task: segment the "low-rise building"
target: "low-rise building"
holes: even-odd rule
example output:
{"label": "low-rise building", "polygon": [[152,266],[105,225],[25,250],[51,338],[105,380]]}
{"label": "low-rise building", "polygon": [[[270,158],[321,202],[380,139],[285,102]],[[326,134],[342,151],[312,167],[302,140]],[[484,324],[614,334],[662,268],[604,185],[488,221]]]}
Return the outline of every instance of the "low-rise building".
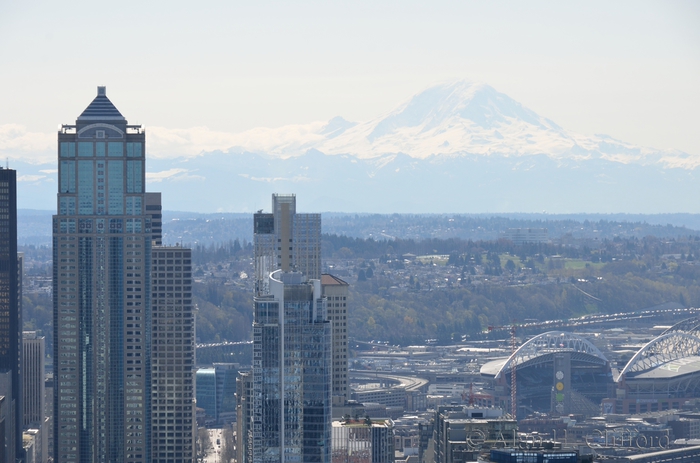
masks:
{"label": "low-rise building", "polygon": [[332,463],[393,463],[395,458],[394,449],[394,422],[389,419],[374,420],[367,417],[355,420],[332,421]]}

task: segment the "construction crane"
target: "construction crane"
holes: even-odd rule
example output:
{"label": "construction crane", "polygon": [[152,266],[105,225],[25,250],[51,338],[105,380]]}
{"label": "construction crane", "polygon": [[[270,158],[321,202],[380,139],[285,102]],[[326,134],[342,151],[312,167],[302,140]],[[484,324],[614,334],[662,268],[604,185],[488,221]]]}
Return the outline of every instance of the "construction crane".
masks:
{"label": "construction crane", "polygon": [[511,370],[511,385],[510,389],[511,399],[511,414],[514,420],[517,420],[517,382],[516,378],[517,360],[515,353],[517,349],[516,336],[516,325],[514,322],[513,324],[504,326],[489,326],[488,328],[489,332],[496,330],[509,330],[511,338],[511,355],[512,359]]}

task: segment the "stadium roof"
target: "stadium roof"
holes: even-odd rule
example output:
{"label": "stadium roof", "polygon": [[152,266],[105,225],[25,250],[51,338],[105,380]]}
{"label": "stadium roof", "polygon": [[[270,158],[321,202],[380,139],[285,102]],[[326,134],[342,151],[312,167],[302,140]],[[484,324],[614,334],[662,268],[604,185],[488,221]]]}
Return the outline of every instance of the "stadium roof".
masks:
{"label": "stadium roof", "polygon": [[587,339],[569,332],[551,331],[535,336],[523,344],[508,358],[494,360],[483,365],[480,373],[485,376],[492,376],[497,379],[511,370],[514,364],[518,368],[548,361],[547,357],[557,353],[568,352],[580,355],[578,359],[601,365],[607,364],[608,360],[600,350]]}
{"label": "stadium roof", "polygon": [[622,380],[624,375],[631,376],[635,378],[670,378],[700,371],[700,355],[700,338],[692,334],[682,331],[670,331],[655,338],[639,350],[629,361],[621,371],[617,379],[618,382]]}

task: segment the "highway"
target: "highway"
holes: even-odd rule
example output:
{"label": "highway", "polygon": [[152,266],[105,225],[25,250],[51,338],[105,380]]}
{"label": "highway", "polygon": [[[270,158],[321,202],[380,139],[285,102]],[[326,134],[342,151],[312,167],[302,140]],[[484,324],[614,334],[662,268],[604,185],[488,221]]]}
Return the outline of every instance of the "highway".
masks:
{"label": "highway", "polygon": [[389,373],[369,371],[367,370],[349,370],[349,375],[351,379],[382,379],[390,381],[397,384],[391,387],[396,388],[402,388],[408,391],[415,391],[419,390],[428,384],[429,380],[417,377],[403,376],[396,375]]}

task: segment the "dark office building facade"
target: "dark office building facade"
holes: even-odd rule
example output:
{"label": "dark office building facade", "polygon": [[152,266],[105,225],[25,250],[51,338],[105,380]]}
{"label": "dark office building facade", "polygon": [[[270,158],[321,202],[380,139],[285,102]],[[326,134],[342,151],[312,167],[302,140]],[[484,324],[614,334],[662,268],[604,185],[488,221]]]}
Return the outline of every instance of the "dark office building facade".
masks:
{"label": "dark office building facade", "polygon": [[21,312],[19,302],[19,271],[17,249],[17,221],[16,170],[0,168],[0,372],[10,372],[11,381],[6,382],[0,394],[5,396],[9,407],[13,408],[11,415],[14,421],[11,426],[14,440],[14,454],[19,457],[22,453],[22,405],[21,394],[22,388],[21,377],[22,327]]}

